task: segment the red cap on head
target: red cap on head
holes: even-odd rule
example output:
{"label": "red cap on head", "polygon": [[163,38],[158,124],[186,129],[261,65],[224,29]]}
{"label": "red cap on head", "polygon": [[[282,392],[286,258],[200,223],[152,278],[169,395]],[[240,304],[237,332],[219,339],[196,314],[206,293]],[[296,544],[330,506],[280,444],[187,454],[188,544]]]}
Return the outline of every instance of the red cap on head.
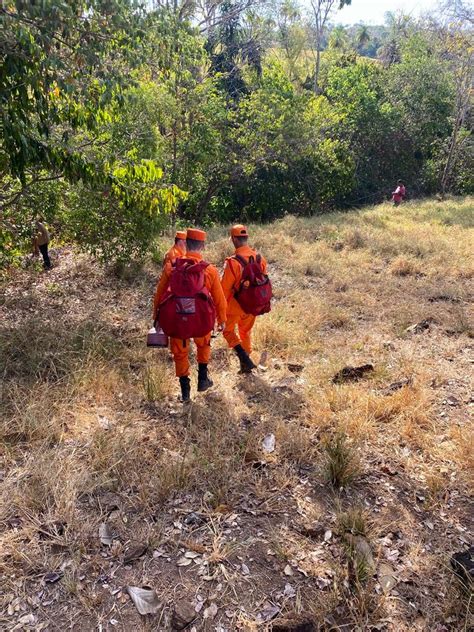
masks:
{"label": "red cap on head", "polygon": [[175,239],[185,240],[187,235],[186,231],[181,231],[177,230],[175,235]]}
{"label": "red cap on head", "polygon": [[195,229],[193,228],[187,230],[186,237],[188,239],[192,239],[198,241],[206,241],[206,232],[199,229]]}
{"label": "red cap on head", "polygon": [[241,224],[240,224],[232,226],[231,231],[230,230],[231,237],[246,237],[250,236],[248,234],[247,227]]}

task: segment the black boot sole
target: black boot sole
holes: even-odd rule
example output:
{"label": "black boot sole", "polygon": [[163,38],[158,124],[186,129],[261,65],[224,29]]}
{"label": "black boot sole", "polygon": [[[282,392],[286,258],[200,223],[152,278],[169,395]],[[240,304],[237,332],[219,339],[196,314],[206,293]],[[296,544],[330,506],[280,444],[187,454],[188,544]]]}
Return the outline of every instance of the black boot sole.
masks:
{"label": "black boot sole", "polygon": [[212,380],[206,380],[206,382],[204,382],[198,383],[197,391],[200,392],[204,392],[213,386],[213,384]]}
{"label": "black boot sole", "polygon": [[253,367],[241,367],[238,373],[238,374],[243,375],[248,375],[252,373],[253,369],[258,368],[255,366]]}

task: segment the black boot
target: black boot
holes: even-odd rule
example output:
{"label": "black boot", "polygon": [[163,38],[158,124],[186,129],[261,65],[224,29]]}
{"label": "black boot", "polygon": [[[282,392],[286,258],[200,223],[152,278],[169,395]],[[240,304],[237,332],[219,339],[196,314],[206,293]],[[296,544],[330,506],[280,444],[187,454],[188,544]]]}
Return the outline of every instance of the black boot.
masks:
{"label": "black boot", "polygon": [[239,358],[240,364],[240,373],[250,373],[256,366],[251,359],[247,353],[240,344],[239,344],[234,347],[234,350]]}
{"label": "black boot", "polygon": [[202,392],[208,389],[213,386],[213,382],[208,376],[208,365],[203,363],[199,363],[198,368],[198,389],[197,387],[198,392]]}
{"label": "black boot", "polygon": [[179,379],[181,390],[182,401],[185,402],[189,402],[190,400],[190,393],[191,391],[190,378],[186,376],[184,377],[180,377]]}

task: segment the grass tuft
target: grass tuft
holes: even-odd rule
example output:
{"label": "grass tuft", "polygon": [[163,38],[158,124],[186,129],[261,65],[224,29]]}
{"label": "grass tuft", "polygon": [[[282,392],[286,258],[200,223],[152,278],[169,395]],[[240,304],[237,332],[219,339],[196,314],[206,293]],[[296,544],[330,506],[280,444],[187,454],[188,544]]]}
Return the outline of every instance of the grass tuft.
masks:
{"label": "grass tuft", "polygon": [[329,438],[324,446],[325,452],[325,477],[335,489],[341,489],[346,487],[358,477],[361,472],[359,456],[345,434],[338,432]]}

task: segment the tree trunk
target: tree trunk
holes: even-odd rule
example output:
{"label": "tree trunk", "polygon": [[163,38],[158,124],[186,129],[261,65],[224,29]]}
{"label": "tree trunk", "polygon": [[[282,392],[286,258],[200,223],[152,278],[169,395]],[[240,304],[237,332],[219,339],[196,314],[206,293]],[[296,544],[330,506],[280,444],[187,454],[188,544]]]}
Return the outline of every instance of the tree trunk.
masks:
{"label": "tree trunk", "polygon": [[201,222],[207,210],[209,204],[212,198],[215,194],[218,189],[218,186],[216,182],[213,181],[209,183],[208,187],[204,196],[200,201],[197,208],[196,217],[196,222]]}
{"label": "tree trunk", "polygon": [[451,138],[447,157],[441,180],[441,191],[443,196],[444,196],[448,187],[450,177],[457,149],[459,133],[464,123],[469,106],[470,82],[468,79],[466,82],[460,81],[458,92],[457,114]]}
{"label": "tree trunk", "polygon": [[313,87],[315,94],[319,94],[319,84],[320,62],[320,58],[321,54],[320,47],[320,36],[319,31],[317,36],[316,51],[315,73],[314,78],[314,85]]}

